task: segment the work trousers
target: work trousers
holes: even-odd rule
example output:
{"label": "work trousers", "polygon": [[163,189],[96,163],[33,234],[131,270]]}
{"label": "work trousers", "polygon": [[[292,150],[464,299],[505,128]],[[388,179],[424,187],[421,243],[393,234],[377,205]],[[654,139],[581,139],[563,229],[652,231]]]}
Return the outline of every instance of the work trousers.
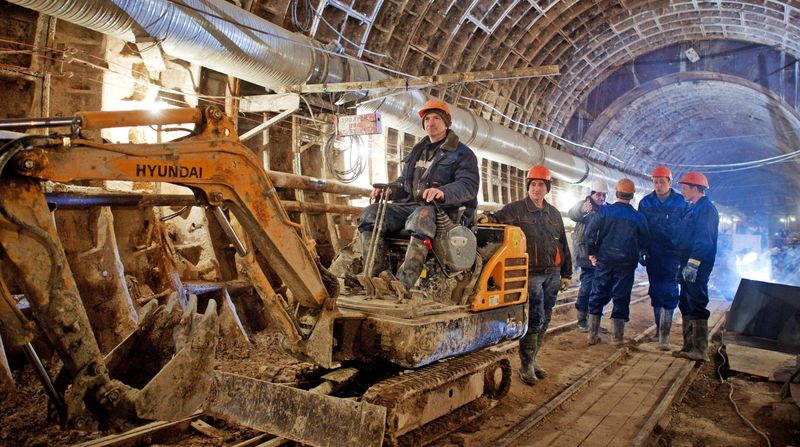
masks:
{"label": "work trousers", "polygon": [[580,267],[581,272],[580,275],[580,286],[578,296],[575,305],[576,309],[584,312],[588,312],[588,304],[592,289],[595,272],[595,267]]}
{"label": "work trousers", "polygon": [[553,308],[560,288],[560,272],[554,272],[552,273],[529,273],[528,280],[528,300],[529,310],[528,333],[537,333],[546,331],[548,327],[551,317]]}
{"label": "work trousers", "polygon": [[[435,210],[433,206],[421,206],[417,204],[401,204],[391,203],[386,206],[384,222],[381,232],[383,236],[396,234],[404,230],[408,231],[411,235],[420,239],[430,239],[435,236],[436,228],[436,221]],[[366,207],[362,212],[358,228],[360,232],[373,231],[377,220],[378,203],[374,203]]]}
{"label": "work trousers", "polygon": [[613,308],[611,318],[618,319],[629,320],[629,313],[630,297],[634,279],[635,266],[631,267],[614,267],[598,262],[596,266],[592,291],[589,302],[589,314],[602,316],[604,307],[613,299]]}
{"label": "work trousers", "polygon": [[[707,306],[709,301],[708,290],[708,284],[710,275],[714,265],[713,262],[702,262],[698,269],[696,280],[690,283],[683,280],[682,275],[680,278],[680,287],[679,308],[683,317],[689,320],[707,320],[710,315]],[[680,265],[681,271],[686,264],[686,260]]]}
{"label": "work trousers", "polygon": [[649,283],[649,293],[652,307],[674,310],[678,306],[679,298],[679,282],[678,277],[680,270],[680,261],[678,257],[673,255],[655,255],[648,258],[646,267]]}

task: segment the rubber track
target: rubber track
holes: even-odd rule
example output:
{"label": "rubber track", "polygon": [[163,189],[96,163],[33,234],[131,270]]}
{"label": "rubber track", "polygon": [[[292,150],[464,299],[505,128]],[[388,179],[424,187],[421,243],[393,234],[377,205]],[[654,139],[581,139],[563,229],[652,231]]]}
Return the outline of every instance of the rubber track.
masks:
{"label": "rubber track", "polygon": [[[447,360],[379,382],[368,389],[364,395],[363,401],[387,407],[387,433],[386,440],[391,445],[420,445],[430,442],[468,422],[495,405],[500,398],[507,392],[510,385],[510,367],[509,354],[484,350]],[[396,423],[394,411],[397,405],[410,399],[414,399],[467,375],[483,370],[496,363],[500,363],[503,373],[503,387],[497,395],[489,397],[485,395],[445,416],[403,435],[398,438],[394,437],[391,432]],[[450,419],[461,421],[454,427]],[[460,419],[454,419],[454,415],[459,415]],[[471,413],[476,413],[473,417],[469,417]]]}

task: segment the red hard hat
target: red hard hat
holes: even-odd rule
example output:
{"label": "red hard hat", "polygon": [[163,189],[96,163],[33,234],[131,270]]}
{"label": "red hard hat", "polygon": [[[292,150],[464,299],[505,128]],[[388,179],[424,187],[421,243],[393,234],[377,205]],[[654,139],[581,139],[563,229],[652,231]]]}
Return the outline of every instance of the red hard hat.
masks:
{"label": "red hard hat", "polygon": [[679,182],[679,183],[684,184],[688,184],[702,186],[706,188],[706,189],[710,188],[708,181],[705,175],[699,172],[693,171],[687,172]]}
{"label": "red hard hat", "polygon": [[670,170],[670,169],[665,166],[657,166],[652,172],[652,177],[666,177],[671,179],[672,178],[672,174]]}
{"label": "red hard hat", "polygon": [[542,165],[535,165],[528,171],[527,179],[538,179],[543,180],[547,182],[551,182],[552,181],[550,172],[548,168]]}
{"label": "red hard hat", "polygon": [[436,99],[431,99],[420,109],[418,113],[420,118],[424,118],[427,112],[431,110],[439,110],[443,112],[451,119],[451,116],[448,105],[443,101]]}

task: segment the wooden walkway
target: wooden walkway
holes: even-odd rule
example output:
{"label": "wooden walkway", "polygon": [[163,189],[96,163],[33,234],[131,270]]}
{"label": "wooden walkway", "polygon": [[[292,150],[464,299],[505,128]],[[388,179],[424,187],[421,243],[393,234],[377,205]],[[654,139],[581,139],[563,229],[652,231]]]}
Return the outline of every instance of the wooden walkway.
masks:
{"label": "wooden walkway", "polygon": [[[572,396],[572,400],[562,405],[561,410],[554,412],[542,420],[533,428],[518,438],[511,444],[517,446],[620,446],[640,445],[642,439],[641,432],[644,426],[652,430],[652,415],[663,412],[665,399],[671,403],[676,393],[676,382],[683,382],[687,372],[695,362],[685,359],[673,357],[670,352],[658,351],[655,343],[649,343],[630,350],[617,368],[601,373],[593,379],[591,384]],[[718,312],[712,316],[712,324],[716,323],[722,315]]]}

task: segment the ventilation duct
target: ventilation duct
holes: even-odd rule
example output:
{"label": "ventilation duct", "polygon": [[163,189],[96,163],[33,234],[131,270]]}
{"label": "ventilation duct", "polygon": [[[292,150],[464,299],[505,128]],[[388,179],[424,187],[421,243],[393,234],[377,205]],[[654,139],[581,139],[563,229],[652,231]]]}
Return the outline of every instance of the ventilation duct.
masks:
{"label": "ventilation duct", "polygon": [[[283,86],[304,83],[328,83],[385,79],[385,74],[358,61],[331,56],[322,50],[321,44],[302,35],[290,32],[222,0],[184,0],[177,2],[166,0],[8,0],[12,3],[130,42],[147,37],[156,39],[164,53],[275,90]],[[594,165],[581,158],[544,145],[531,138],[478,116],[468,110],[451,106],[454,132],[480,156],[524,169],[541,162],[548,166],[555,177],[566,182],[587,185],[596,176],[612,183],[626,175],[622,172]],[[403,131],[420,136],[424,134],[416,112],[428,98],[418,90],[393,96],[362,106],[360,110],[380,110],[386,123]],[[634,179],[640,188],[651,188],[639,179]]]}

